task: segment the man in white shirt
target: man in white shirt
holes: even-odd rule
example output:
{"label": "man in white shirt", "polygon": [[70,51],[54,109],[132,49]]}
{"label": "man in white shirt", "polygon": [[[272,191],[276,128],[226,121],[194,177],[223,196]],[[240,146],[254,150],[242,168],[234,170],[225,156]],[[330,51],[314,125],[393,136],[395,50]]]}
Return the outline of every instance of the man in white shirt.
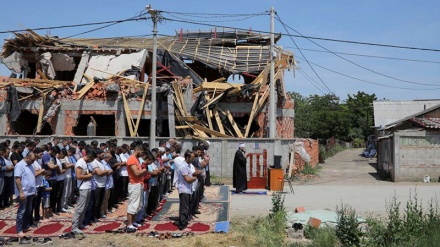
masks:
{"label": "man in white shirt", "polygon": [[120,178],[120,187],[119,200],[120,202],[124,201],[128,194],[128,175],[126,163],[129,156],[127,152],[128,152],[128,147],[129,146],[125,145],[126,148],[122,147],[117,147],[116,152],[116,154],[119,158],[121,163],[121,167],[119,172]]}
{"label": "man in white shirt", "polygon": [[[45,169],[43,169],[39,160],[40,160],[43,154],[43,150],[42,149],[38,147],[34,149],[34,153],[36,157],[36,159],[32,165],[35,173],[36,188],[37,192],[36,196],[34,198],[33,205],[34,217],[30,220],[39,222],[41,217],[40,214],[41,203],[44,191],[43,177],[45,172]],[[32,226],[33,222],[31,222]]]}
{"label": "man in white shirt", "polygon": [[87,163],[94,158],[89,156],[85,156],[78,160],[75,166],[76,175],[77,179],[77,186],[79,189],[79,195],[76,206],[74,214],[72,218],[72,232],[76,235],[80,235],[85,236],[80,229],[85,227],[79,224],[83,222],[86,210],[87,205],[88,205],[91,193],[91,186],[92,188],[91,180],[94,175],[94,171],[89,171]]}
{"label": "man in white shirt", "polygon": [[106,171],[109,173],[106,177],[105,191],[104,198],[101,208],[101,217],[106,218],[106,214],[107,214],[109,210],[108,208],[108,204],[111,192],[113,190],[114,186],[113,175],[113,171],[109,163],[113,156],[109,153],[105,153],[101,162],[104,166]]}
{"label": "man in white shirt", "polygon": [[95,172],[94,177],[96,183],[95,198],[91,220],[100,218],[101,214],[101,210],[100,210],[103,203],[105,192],[105,187],[107,179],[107,176],[111,174],[110,171],[106,170],[105,167],[101,161],[104,153],[102,150],[97,150],[96,155],[97,153],[97,157],[91,164],[93,171]]}

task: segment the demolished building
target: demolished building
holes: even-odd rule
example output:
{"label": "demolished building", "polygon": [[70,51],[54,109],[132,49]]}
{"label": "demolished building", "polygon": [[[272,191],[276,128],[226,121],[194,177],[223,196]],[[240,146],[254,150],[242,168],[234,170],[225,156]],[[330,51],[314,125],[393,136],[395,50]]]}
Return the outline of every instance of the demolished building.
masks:
{"label": "demolished building", "polygon": [[[50,36],[41,36],[31,30],[25,33],[16,33],[15,38],[6,40],[1,53],[2,62],[11,70],[13,76],[0,78],[0,103],[4,103],[0,119],[0,135],[24,135],[111,136],[124,137],[149,136],[151,114],[150,91],[153,40],[149,38],[61,38]],[[242,138],[252,137],[259,138],[268,137],[268,125],[270,42],[270,35],[229,29],[218,31],[181,31],[172,36],[158,37],[157,66],[157,137]],[[277,138],[294,138],[294,116],[293,103],[284,90],[284,72],[294,67],[293,54],[276,45],[274,57],[275,61],[276,102],[277,114],[276,124]],[[241,78],[241,83],[227,82],[232,77]],[[97,131],[89,133],[91,123]],[[281,35],[276,35],[276,40],[280,39]]]}

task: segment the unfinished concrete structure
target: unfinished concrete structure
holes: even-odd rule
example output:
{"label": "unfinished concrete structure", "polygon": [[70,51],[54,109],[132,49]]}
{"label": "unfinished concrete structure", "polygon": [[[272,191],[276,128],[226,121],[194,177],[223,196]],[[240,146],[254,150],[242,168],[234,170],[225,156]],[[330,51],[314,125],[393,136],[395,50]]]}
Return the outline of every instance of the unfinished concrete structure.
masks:
{"label": "unfinished concrete structure", "polygon": [[[5,105],[0,120],[0,134],[84,136],[88,135],[125,137],[148,136],[150,123],[149,85],[151,72],[152,40],[147,38],[67,39],[39,35],[30,30],[26,33],[16,34],[16,38],[6,40],[2,50],[2,61],[17,78],[3,78],[0,82],[0,103],[8,99],[9,105]],[[173,137],[226,138],[267,137],[267,110],[269,90],[268,84],[270,35],[232,30],[214,31],[181,32],[172,37],[160,37],[157,61],[158,100],[157,137]],[[283,76],[285,69],[290,69],[294,66],[293,54],[277,46],[276,52],[277,138],[293,138],[293,103],[285,94]],[[231,76],[242,77],[243,82],[238,84],[228,83],[226,79]],[[91,121],[96,127],[96,133],[86,133]],[[20,109],[11,118],[12,103]],[[15,95],[17,102],[10,101]]]}
{"label": "unfinished concrete structure", "polygon": [[430,176],[433,181],[440,180],[440,104],[437,105],[384,126],[376,131],[378,139],[377,147],[378,149],[378,154],[377,158],[378,170],[389,172],[392,180],[396,182],[403,181],[422,181],[425,176]]}
{"label": "unfinished concrete structure", "polygon": [[[277,135],[275,139],[268,139],[269,53],[271,35],[233,30],[213,31],[178,32],[172,37],[160,37],[157,60],[157,141],[177,136],[186,148],[196,144],[199,139],[211,140],[212,166],[213,175],[232,176],[232,159],[239,142],[245,142],[248,148],[249,181],[267,176],[267,168],[274,164],[275,155],[282,156],[281,166],[285,168],[300,158],[294,154],[296,145],[310,153],[310,164],[315,165],[318,160],[318,144],[316,140],[294,139],[294,106],[284,89],[284,72],[294,68],[293,54],[277,46],[274,53],[277,109],[276,129]],[[14,76],[0,78],[0,103],[4,112],[0,116],[0,138],[20,140],[37,135],[44,142],[52,136],[75,136],[79,140],[92,140],[105,141],[109,136],[118,138],[119,143],[125,143],[137,138],[149,136],[151,113],[149,82],[150,82],[153,40],[148,38],[64,39],[39,35],[30,30],[5,42],[2,51],[2,62],[10,69]],[[228,83],[231,77],[241,78],[240,83]],[[300,168],[304,162],[297,161]],[[277,34],[276,41],[282,38]]]}

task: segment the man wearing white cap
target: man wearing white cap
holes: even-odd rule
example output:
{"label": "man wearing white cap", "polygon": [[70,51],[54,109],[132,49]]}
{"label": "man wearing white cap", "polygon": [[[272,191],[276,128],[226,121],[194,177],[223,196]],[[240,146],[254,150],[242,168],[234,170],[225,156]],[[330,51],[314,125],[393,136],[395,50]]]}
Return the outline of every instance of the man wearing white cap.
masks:
{"label": "man wearing white cap", "polygon": [[234,158],[233,169],[233,186],[236,190],[236,193],[240,193],[245,190],[247,190],[247,173],[246,164],[247,160],[245,154],[245,145],[244,143],[240,143],[237,151]]}

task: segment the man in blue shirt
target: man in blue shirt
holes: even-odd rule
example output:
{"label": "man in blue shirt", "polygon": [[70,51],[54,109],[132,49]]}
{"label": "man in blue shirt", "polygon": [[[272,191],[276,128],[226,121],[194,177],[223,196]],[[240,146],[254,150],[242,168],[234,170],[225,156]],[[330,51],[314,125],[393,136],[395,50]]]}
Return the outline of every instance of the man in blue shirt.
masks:
{"label": "man in blue shirt", "polygon": [[57,176],[57,172],[58,166],[56,160],[56,155],[57,151],[58,151],[56,147],[53,147],[49,149],[47,153],[43,155],[42,160],[42,168],[44,169],[51,174],[48,180],[49,184],[53,189],[51,192],[50,200],[50,204],[49,215],[51,215],[56,212],[56,207],[55,209],[56,201],[56,197],[54,196],[57,192],[56,190]]}
{"label": "man in blue shirt", "polygon": [[29,244],[30,240],[25,237],[24,232],[28,230],[30,226],[29,224],[29,220],[31,216],[33,198],[36,192],[36,188],[35,175],[34,170],[32,166],[36,158],[34,153],[30,152],[23,160],[19,162],[15,165],[14,174],[16,184],[15,191],[17,198],[19,198],[19,205],[17,213],[16,222],[17,233],[20,238],[19,243],[22,244]]}

